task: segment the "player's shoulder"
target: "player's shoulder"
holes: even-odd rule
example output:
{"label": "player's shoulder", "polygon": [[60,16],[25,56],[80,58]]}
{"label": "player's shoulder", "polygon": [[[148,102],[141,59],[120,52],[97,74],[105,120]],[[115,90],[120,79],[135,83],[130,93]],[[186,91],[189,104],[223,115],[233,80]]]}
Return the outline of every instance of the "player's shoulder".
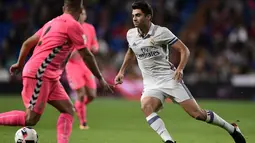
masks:
{"label": "player's shoulder", "polygon": [[83,25],[89,28],[94,28],[94,26],[92,24],[85,22],[84,21]]}
{"label": "player's shoulder", "polygon": [[158,33],[162,33],[160,34],[164,33],[168,33],[171,32],[167,27],[156,25],[154,26],[157,26],[157,30],[155,31]]}
{"label": "player's shoulder", "polygon": [[83,28],[88,29],[94,31],[95,31],[95,28],[92,24],[85,22],[82,24]]}
{"label": "player's shoulder", "polygon": [[135,35],[137,34],[137,28],[132,28],[128,30],[126,35],[127,37],[127,39],[129,39]]}

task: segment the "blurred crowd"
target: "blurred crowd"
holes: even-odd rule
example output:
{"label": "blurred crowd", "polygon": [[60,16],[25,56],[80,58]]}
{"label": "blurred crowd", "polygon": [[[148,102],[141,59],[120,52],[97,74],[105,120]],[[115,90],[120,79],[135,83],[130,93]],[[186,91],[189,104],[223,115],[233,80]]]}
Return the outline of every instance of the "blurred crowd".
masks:
{"label": "blurred crowd", "polygon": [[186,80],[192,83],[193,82],[201,81],[220,82],[226,83],[230,82],[231,76],[241,74],[250,74],[255,72],[255,4],[255,0],[213,0],[208,2],[205,12],[203,16],[204,25],[195,33],[189,34],[189,38],[185,42],[191,51],[191,57],[188,65],[186,70],[189,75]]}
{"label": "blurred crowd", "polygon": [[[255,38],[255,0],[214,0],[210,1],[204,0],[146,0],[152,5],[154,12],[153,23],[167,27],[187,45],[191,52],[190,60],[185,71],[185,77],[188,83],[194,83],[199,81],[218,82],[227,82],[232,75],[237,74],[247,74],[255,71],[255,48],[254,44]],[[0,0],[0,81],[9,81],[10,77],[7,69],[16,61],[23,41],[34,33],[46,22],[62,13],[63,0]],[[86,8],[88,17],[87,21],[95,26],[100,47],[99,53],[95,54],[103,72],[109,80],[113,79],[121,64],[127,49],[126,35],[127,29],[132,28],[131,7],[133,0],[86,0],[84,4]],[[196,31],[190,32],[186,39],[181,39],[180,33],[187,30],[188,25],[196,20],[194,17],[202,7],[202,5],[208,5],[198,22],[203,22],[202,26]],[[131,67],[127,76],[127,80],[141,81],[140,71],[135,64]],[[172,62],[177,65],[179,54],[172,50],[171,57]]]}

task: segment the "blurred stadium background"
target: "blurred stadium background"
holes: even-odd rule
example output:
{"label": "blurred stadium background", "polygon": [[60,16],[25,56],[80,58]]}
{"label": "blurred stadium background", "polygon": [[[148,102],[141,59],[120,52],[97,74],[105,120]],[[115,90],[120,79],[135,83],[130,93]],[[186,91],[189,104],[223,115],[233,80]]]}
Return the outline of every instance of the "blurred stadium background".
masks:
{"label": "blurred stadium background", "polygon": [[[184,80],[196,99],[200,99],[202,105],[216,110],[228,119],[239,118],[243,120],[244,131],[249,137],[249,143],[255,142],[255,125],[251,122],[255,120],[254,108],[255,92],[255,0],[147,0],[152,6],[154,10],[154,15],[153,22],[159,25],[166,26],[186,44],[191,51],[191,55],[184,74]],[[0,113],[15,108],[23,109],[22,103],[19,96],[22,88],[21,76],[11,77],[8,72],[10,65],[16,62],[22,42],[40,28],[44,23],[61,14],[62,10],[63,0],[0,0],[0,101]],[[100,49],[96,57],[102,71],[108,81],[112,82],[121,64],[127,49],[126,35],[127,29],[132,28],[131,9],[132,0],[86,0],[85,2],[88,18],[87,22],[93,24],[96,28]],[[92,142],[156,142],[158,139],[154,133],[148,129],[142,115],[139,114],[139,103],[127,100],[122,100],[116,101],[115,98],[100,99],[89,107],[89,117],[92,123],[92,131],[88,132],[89,136],[96,134],[102,135],[102,138],[94,138],[84,137],[77,140],[72,139],[72,141],[77,143],[81,140]],[[196,140],[200,133],[195,134],[191,131],[201,124],[193,121],[187,122],[192,125],[187,126],[185,122],[181,127],[176,125],[172,126],[173,122],[182,124],[178,117],[174,117],[168,114],[168,112],[176,113],[179,109],[173,107],[161,114],[173,121],[166,121],[174,135],[178,137],[180,141],[187,142],[191,141],[182,139],[185,135],[192,140],[198,142],[216,143],[214,136],[210,137],[206,136],[200,140]],[[115,93],[107,96],[128,99],[139,99],[142,91],[142,84],[140,72],[135,63],[129,70],[123,85],[118,88]],[[45,117],[36,130],[41,131],[42,136],[48,139],[43,141],[47,143],[51,142],[47,136],[54,138],[53,131],[54,133],[55,122],[51,124],[52,130],[47,124],[51,121]],[[102,122],[95,117],[97,113],[108,116],[99,109],[102,104],[113,113],[119,114],[119,116],[109,113],[115,120],[105,117],[104,121],[109,121],[104,124],[96,125],[96,121]],[[15,129],[11,128],[1,127],[0,132],[1,136],[5,134],[4,143],[10,142]],[[221,135],[214,128],[211,130],[201,125],[201,128],[218,135],[218,142],[226,139],[225,143],[231,142],[231,139]],[[126,124],[119,137],[110,137],[111,132],[106,134],[104,128],[115,130],[121,130],[122,124]],[[178,64],[179,54],[175,51],[171,51],[171,61],[176,65]],[[65,76],[63,76],[62,81],[68,93],[72,93],[67,84]],[[136,134],[142,134],[135,125],[139,124],[144,136],[140,140],[134,138],[141,138]],[[73,136],[78,137],[78,129],[74,128]],[[56,113],[50,108],[46,116]],[[126,112],[133,119],[129,120],[123,112]],[[135,137],[129,139],[130,135],[124,136],[128,132]],[[182,113],[179,118],[189,118]],[[139,118],[135,123],[133,118]],[[41,130],[44,126],[48,130]],[[102,95],[99,87],[99,96]],[[221,103],[218,99],[224,99]],[[183,129],[188,126],[190,129]],[[133,110],[128,110],[128,106]],[[200,131],[202,135],[205,131]],[[93,131],[93,124],[95,128]]]}

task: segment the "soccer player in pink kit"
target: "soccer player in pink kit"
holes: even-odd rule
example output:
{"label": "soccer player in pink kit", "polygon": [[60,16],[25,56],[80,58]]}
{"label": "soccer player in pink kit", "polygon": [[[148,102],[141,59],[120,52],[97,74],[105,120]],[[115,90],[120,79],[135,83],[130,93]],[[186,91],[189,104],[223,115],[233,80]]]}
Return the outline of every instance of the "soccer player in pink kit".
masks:
{"label": "soccer player in pink kit", "polygon": [[[58,143],[68,143],[72,128],[74,109],[70,100],[59,80],[61,74],[64,68],[66,59],[71,51],[73,51],[73,47],[75,47],[83,58],[86,63],[93,73],[99,80],[100,84],[106,89],[112,90],[102,76],[99,70],[93,55],[86,47],[84,32],[80,24],[76,21],[79,17],[82,11],[81,4],[81,0],[65,0],[63,9],[64,13],[45,24],[41,29],[23,43],[17,63],[11,66],[10,71],[13,74],[23,69],[22,77],[23,81],[22,99],[26,108],[25,112],[16,110],[0,114],[0,125],[11,126],[34,126],[40,119],[45,107],[46,103],[48,103],[60,111],[60,115],[57,124],[57,139]],[[36,45],[32,56],[23,68],[26,58],[29,52]]]}
{"label": "soccer player in pink kit", "polygon": [[[87,129],[89,128],[87,124],[86,113],[86,105],[92,101],[96,96],[96,82],[94,76],[90,70],[88,68],[82,59],[82,57],[78,54],[77,50],[74,50],[66,66],[67,79],[71,88],[76,91],[77,95],[77,98],[75,102],[75,109],[80,122],[80,129]],[[79,20],[84,30],[86,39],[87,47],[87,48],[93,52],[96,52],[98,49],[98,44],[96,36],[96,34],[94,26],[85,22],[83,21],[85,21],[87,17],[85,9],[83,9],[81,14]]]}

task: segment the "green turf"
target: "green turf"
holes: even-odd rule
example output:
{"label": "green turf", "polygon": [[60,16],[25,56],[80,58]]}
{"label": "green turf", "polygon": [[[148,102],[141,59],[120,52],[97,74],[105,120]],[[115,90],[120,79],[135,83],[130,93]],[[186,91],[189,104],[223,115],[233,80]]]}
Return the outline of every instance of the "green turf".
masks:
{"label": "green turf", "polygon": [[[107,99],[99,99],[92,104],[88,106],[88,119],[91,129],[84,131],[79,130],[77,120],[75,121],[70,143],[161,143],[161,141],[157,134],[148,126],[140,110],[139,102],[133,102],[121,100]],[[158,114],[160,114],[172,136],[180,143],[233,143],[232,138],[222,129],[192,119],[182,111],[177,104],[166,104],[164,110]],[[200,101],[200,103],[203,108],[210,109],[216,112],[227,120],[230,121],[240,120],[239,126],[240,126],[246,138],[248,143],[255,143],[255,116],[254,112],[255,106],[254,102],[213,101]],[[39,143],[56,143],[56,124],[59,113],[56,110],[49,106],[47,108],[40,122],[34,127],[39,135]],[[3,112],[15,109],[23,109],[23,105],[20,97],[0,97],[0,112]],[[0,143],[13,143],[14,134],[18,127],[0,127],[0,134],[1,138]]]}

